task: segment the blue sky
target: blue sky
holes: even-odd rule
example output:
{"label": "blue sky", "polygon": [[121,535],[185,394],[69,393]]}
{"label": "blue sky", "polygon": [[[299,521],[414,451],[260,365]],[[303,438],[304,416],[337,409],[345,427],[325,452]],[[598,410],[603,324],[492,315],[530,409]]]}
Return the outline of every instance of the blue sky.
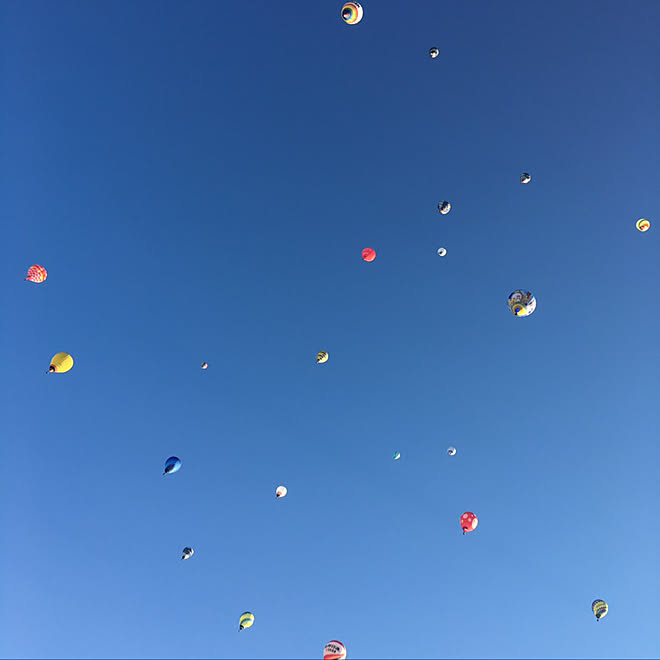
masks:
{"label": "blue sky", "polygon": [[[339,17],[341,2],[35,2],[23,0],[0,5],[2,258],[3,472],[0,488],[5,559],[0,570],[0,655],[19,658],[314,658],[330,638],[344,641],[350,658],[652,658],[660,651],[656,612],[658,573],[659,297],[659,3],[641,0],[630,7],[609,0],[544,3],[365,2],[362,23],[347,27]],[[532,317],[517,320],[508,311],[505,298],[517,287],[533,291],[539,304]],[[76,365],[67,375],[43,375],[56,351],[72,352]],[[42,263],[50,275],[42,286],[22,281],[29,264]],[[466,509],[479,515],[478,530],[462,537],[457,518]],[[589,608],[595,597],[609,601],[610,613],[597,625]],[[173,453],[184,461],[178,474],[162,477],[163,461]],[[238,634],[238,616],[252,610],[256,625]],[[639,216],[654,223],[645,235],[634,230]],[[370,265],[359,259],[365,245],[378,251]],[[441,198],[453,203],[449,216],[436,213]],[[179,561],[185,544],[196,549],[190,561]],[[290,489],[283,501],[273,497],[278,483]],[[314,364],[320,348],[330,353],[328,364]],[[534,177],[525,187],[517,179],[523,170]]]}

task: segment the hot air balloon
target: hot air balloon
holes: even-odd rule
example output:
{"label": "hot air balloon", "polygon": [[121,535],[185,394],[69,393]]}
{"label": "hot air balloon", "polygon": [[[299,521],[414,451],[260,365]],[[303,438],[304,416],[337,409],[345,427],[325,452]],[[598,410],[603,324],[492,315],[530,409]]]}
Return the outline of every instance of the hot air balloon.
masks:
{"label": "hot air balloon", "polygon": [[42,266],[37,264],[33,264],[28,268],[25,280],[32,281],[30,282],[40,283],[46,280],[47,276],[47,270]]}
{"label": "hot air balloon", "polygon": [[316,361],[319,365],[328,361],[329,357],[328,353],[322,350],[317,352],[316,357]]}
{"label": "hot air balloon", "polygon": [[592,606],[592,611],[598,621],[608,613],[608,604],[604,600],[598,599],[593,601]]}
{"label": "hot air balloon", "polygon": [[530,182],[531,181],[531,177],[529,173],[525,172],[522,172],[520,176],[520,182],[524,184],[526,184]]}
{"label": "hot air balloon", "polygon": [[276,488],[276,496],[277,498],[281,498],[286,496],[288,491],[286,487],[282,485],[281,485]]}
{"label": "hot air balloon", "polygon": [[439,49],[436,47],[431,47],[429,50],[429,56],[432,58],[436,58],[439,54]]}
{"label": "hot air balloon", "polygon": [[206,362],[202,362],[201,364],[201,368],[204,370],[206,370],[208,367],[208,363]]}
{"label": "hot air balloon", "polygon": [[529,291],[515,290],[508,296],[508,304],[510,309],[513,314],[519,317],[525,317],[530,315],[535,311],[536,305],[535,297]]}
{"label": "hot air balloon", "polygon": [[447,452],[449,456],[454,456],[457,452],[456,448],[452,447],[454,446],[449,446],[451,447],[448,447]]}
{"label": "hot air balloon", "polygon": [[478,524],[478,520],[476,515],[473,512],[467,511],[460,516],[459,523],[460,524],[464,534],[467,532],[472,531],[476,528]]}
{"label": "hot air balloon", "polygon": [[337,640],[332,640],[325,644],[323,652],[323,660],[345,660],[346,656],[346,648],[343,643]]}
{"label": "hot air balloon", "polygon": [[359,2],[350,1],[352,2],[346,2],[342,7],[341,14],[342,18],[347,24],[352,25],[359,23],[362,19],[363,15],[363,9]]}
{"label": "hot air balloon", "polygon": [[401,454],[400,453],[399,451],[395,451],[393,454],[393,459],[396,460],[400,459]]}
{"label": "hot air balloon", "polygon": [[72,356],[65,352],[57,352],[51,359],[48,373],[64,373],[68,371],[72,368],[74,361]]}
{"label": "hot air balloon", "polygon": [[438,211],[442,214],[448,214],[451,209],[451,204],[447,201],[440,201],[438,204]]}
{"label": "hot air balloon", "polygon": [[250,612],[245,612],[240,615],[239,620],[239,630],[243,630],[244,628],[248,628],[252,626],[254,622],[254,615]]}
{"label": "hot air balloon", "polygon": [[181,560],[186,560],[188,559],[194,554],[194,550],[190,547],[187,546],[183,548]]}
{"label": "hot air balloon", "polygon": [[443,247],[442,247],[437,250],[437,254],[442,257],[443,257],[447,254],[447,250]]}
{"label": "hot air balloon", "polygon": [[650,223],[649,219],[641,218],[637,220],[636,224],[636,228],[641,232],[646,232],[650,227]]}
{"label": "hot air balloon", "polygon": [[367,262],[372,262],[376,257],[376,253],[374,249],[369,247],[366,247],[362,250],[361,255],[363,260]]}
{"label": "hot air balloon", "polygon": [[176,456],[172,456],[167,459],[165,463],[163,475],[170,474],[176,472],[180,469],[182,464],[180,459]]}

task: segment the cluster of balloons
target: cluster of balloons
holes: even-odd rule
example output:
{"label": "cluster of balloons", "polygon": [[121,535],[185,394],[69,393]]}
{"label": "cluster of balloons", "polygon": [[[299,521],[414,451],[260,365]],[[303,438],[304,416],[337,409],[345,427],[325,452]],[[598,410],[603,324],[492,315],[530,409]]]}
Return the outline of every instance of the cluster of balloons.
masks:
{"label": "cluster of balloons", "polygon": [[[530,316],[536,310],[536,299],[529,290],[517,289],[508,296],[508,306],[512,314],[518,317]],[[362,20],[364,12],[360,2],[345,2],[341,9],[341,17],[347,25],[356,25]],[[72,369],[74,362],[73,357],[68,352],[58,352],[51,358],[48,373],[66,373]],[[323,660],[344,660],[346,656],[346,646],[338,640],[330,640],[323,649]],[[33,264],[28,267],[25,280],[39,284],[45,282],[48,276],[45,266]],[[478,527],[478,518],[472,511],[464,511],[459,518],[459,524],[464,535]],[[179,471],[182,465],[181,458],[171,455],[165,462],[163,475],[173,474]],[[608,613],[608,605],[604,600],[598,599],[592,602],[592,611],[598,621]],[[239,616],[239,630],[250,628],[254,624],[255,618],[252,612],[246,611]],[[376,257],[376,251],[370,247],[364,247],[361,253],[362,261],[373,262]],[[644,233],[650,229],[651,223],[647,218],[639,218],[635,224],[637,230]],[[451,209],[451,202],[442,199],[436,206],[440,214],[447,215]],[[326,350],[319,350],[316,355],[316,364],[322,364],[328,361],[329,355]],[[182,549],[181,560],[188,560],[194,555],[193,547],[187,546]],[[287,495],[287,488],[283,485],[278,485],[275,491],[276,498],[281,499]],[[519,179],[521,184],[529,184],[532,178],[528,172],[521,172]],[[439,49],[433,45],[428,52],[430,59],[439,57]],[[448,456],[456,456],[457,450],[451,445],[447,450]],[[441,258],[447,254],[446,247],[441,247],[436,252]],[[399,460],[401,455],[400,451],[394,451],[393,460]],[[208,363],[204,361],[200,364],[202,370],[208,369]]]}

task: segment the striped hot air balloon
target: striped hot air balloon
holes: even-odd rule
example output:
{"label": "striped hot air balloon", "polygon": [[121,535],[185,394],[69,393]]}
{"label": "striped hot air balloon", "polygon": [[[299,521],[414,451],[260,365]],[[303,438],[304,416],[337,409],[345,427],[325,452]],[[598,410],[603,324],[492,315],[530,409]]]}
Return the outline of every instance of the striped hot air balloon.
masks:
{"label": "striped hot air balloon", "polygon": [[328,353],[322,350],[317,352],[316,357],[316,362],[319,364],[326,363],[329,357]]}
{"label": "striped hot air balloon", "polygon": [[250,612],[245,612],[240,615],[239,620],[239,630],[244,630],[242,629],[248,628],[252,626],[254,622],[254,615]]}
{"label": "striped hot air balloon", "polygon": [[363,15],[363,9],[359,2],[352,1],[350,2],[346,2],[342,7],[341,14],[342,18],[347,24],[352,25],[359,23],[362,19]]}
{"label": "striped hot air balloon", "polygon": [[25,280],[30,281],[36,283],[41,283],[46,280],[47,276],[47,270],[42,266],[37,264],[33,264],[28,268]]}
{"label": "striped hot air balloon", "polygon": [[592,606],[592,611],[598,621],[608,613],[608,604],[604,600],[598,599],[593,601]]}

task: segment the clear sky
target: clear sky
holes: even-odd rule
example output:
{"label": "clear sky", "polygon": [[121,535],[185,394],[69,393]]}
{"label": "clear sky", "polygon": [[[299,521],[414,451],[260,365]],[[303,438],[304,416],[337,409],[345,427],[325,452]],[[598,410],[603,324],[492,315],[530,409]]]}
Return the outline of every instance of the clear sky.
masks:
{"label": "clear sky", "polygon": [[[656,0],[527,2],[365,1],[361,24],[344,25],[337,0],[224,2],[12,1],[0,4],[0,191],[2,223],[2,477],[0,487],[4,558],[0,572],[0,655],[18,658],[319,658],[328,639],[344,641],[350,658],[649,658],[658,656],[660,363],[659,43],[660,5]],[[539,306],[529,318],[514,318],[505,302],[517,287],[534,292]],[[56,351],[70,351],[76,364],[68,374],[44,375]],[[30,263],[44,264],[50,274],[42,286],[22,281]],[[457,519],[465,509],[478,514],[479,527],[463,537]],[[178,474],[162,477],[163,462],[173,453],[184,461]],[[590,609],[595,597],[609,602],[609,615],[597,624]],[[246,609],[256,614],[253,628],[238,633],[238,616]],[[373,264],[359,258],[365,245],[377,249]],[[652,220],[650,232],[635,231],[639,216]],[[453,204],[447,217],[435,210],[442,198]],[[314,364],[320,348],[331,354],[326,365]],[[196,550],[190,561],[179,560],[185,544]],[[282,501],[273,496],[278,483],[290,489]],[[533,175],[529,186],[518,183],[522,170]]]}

